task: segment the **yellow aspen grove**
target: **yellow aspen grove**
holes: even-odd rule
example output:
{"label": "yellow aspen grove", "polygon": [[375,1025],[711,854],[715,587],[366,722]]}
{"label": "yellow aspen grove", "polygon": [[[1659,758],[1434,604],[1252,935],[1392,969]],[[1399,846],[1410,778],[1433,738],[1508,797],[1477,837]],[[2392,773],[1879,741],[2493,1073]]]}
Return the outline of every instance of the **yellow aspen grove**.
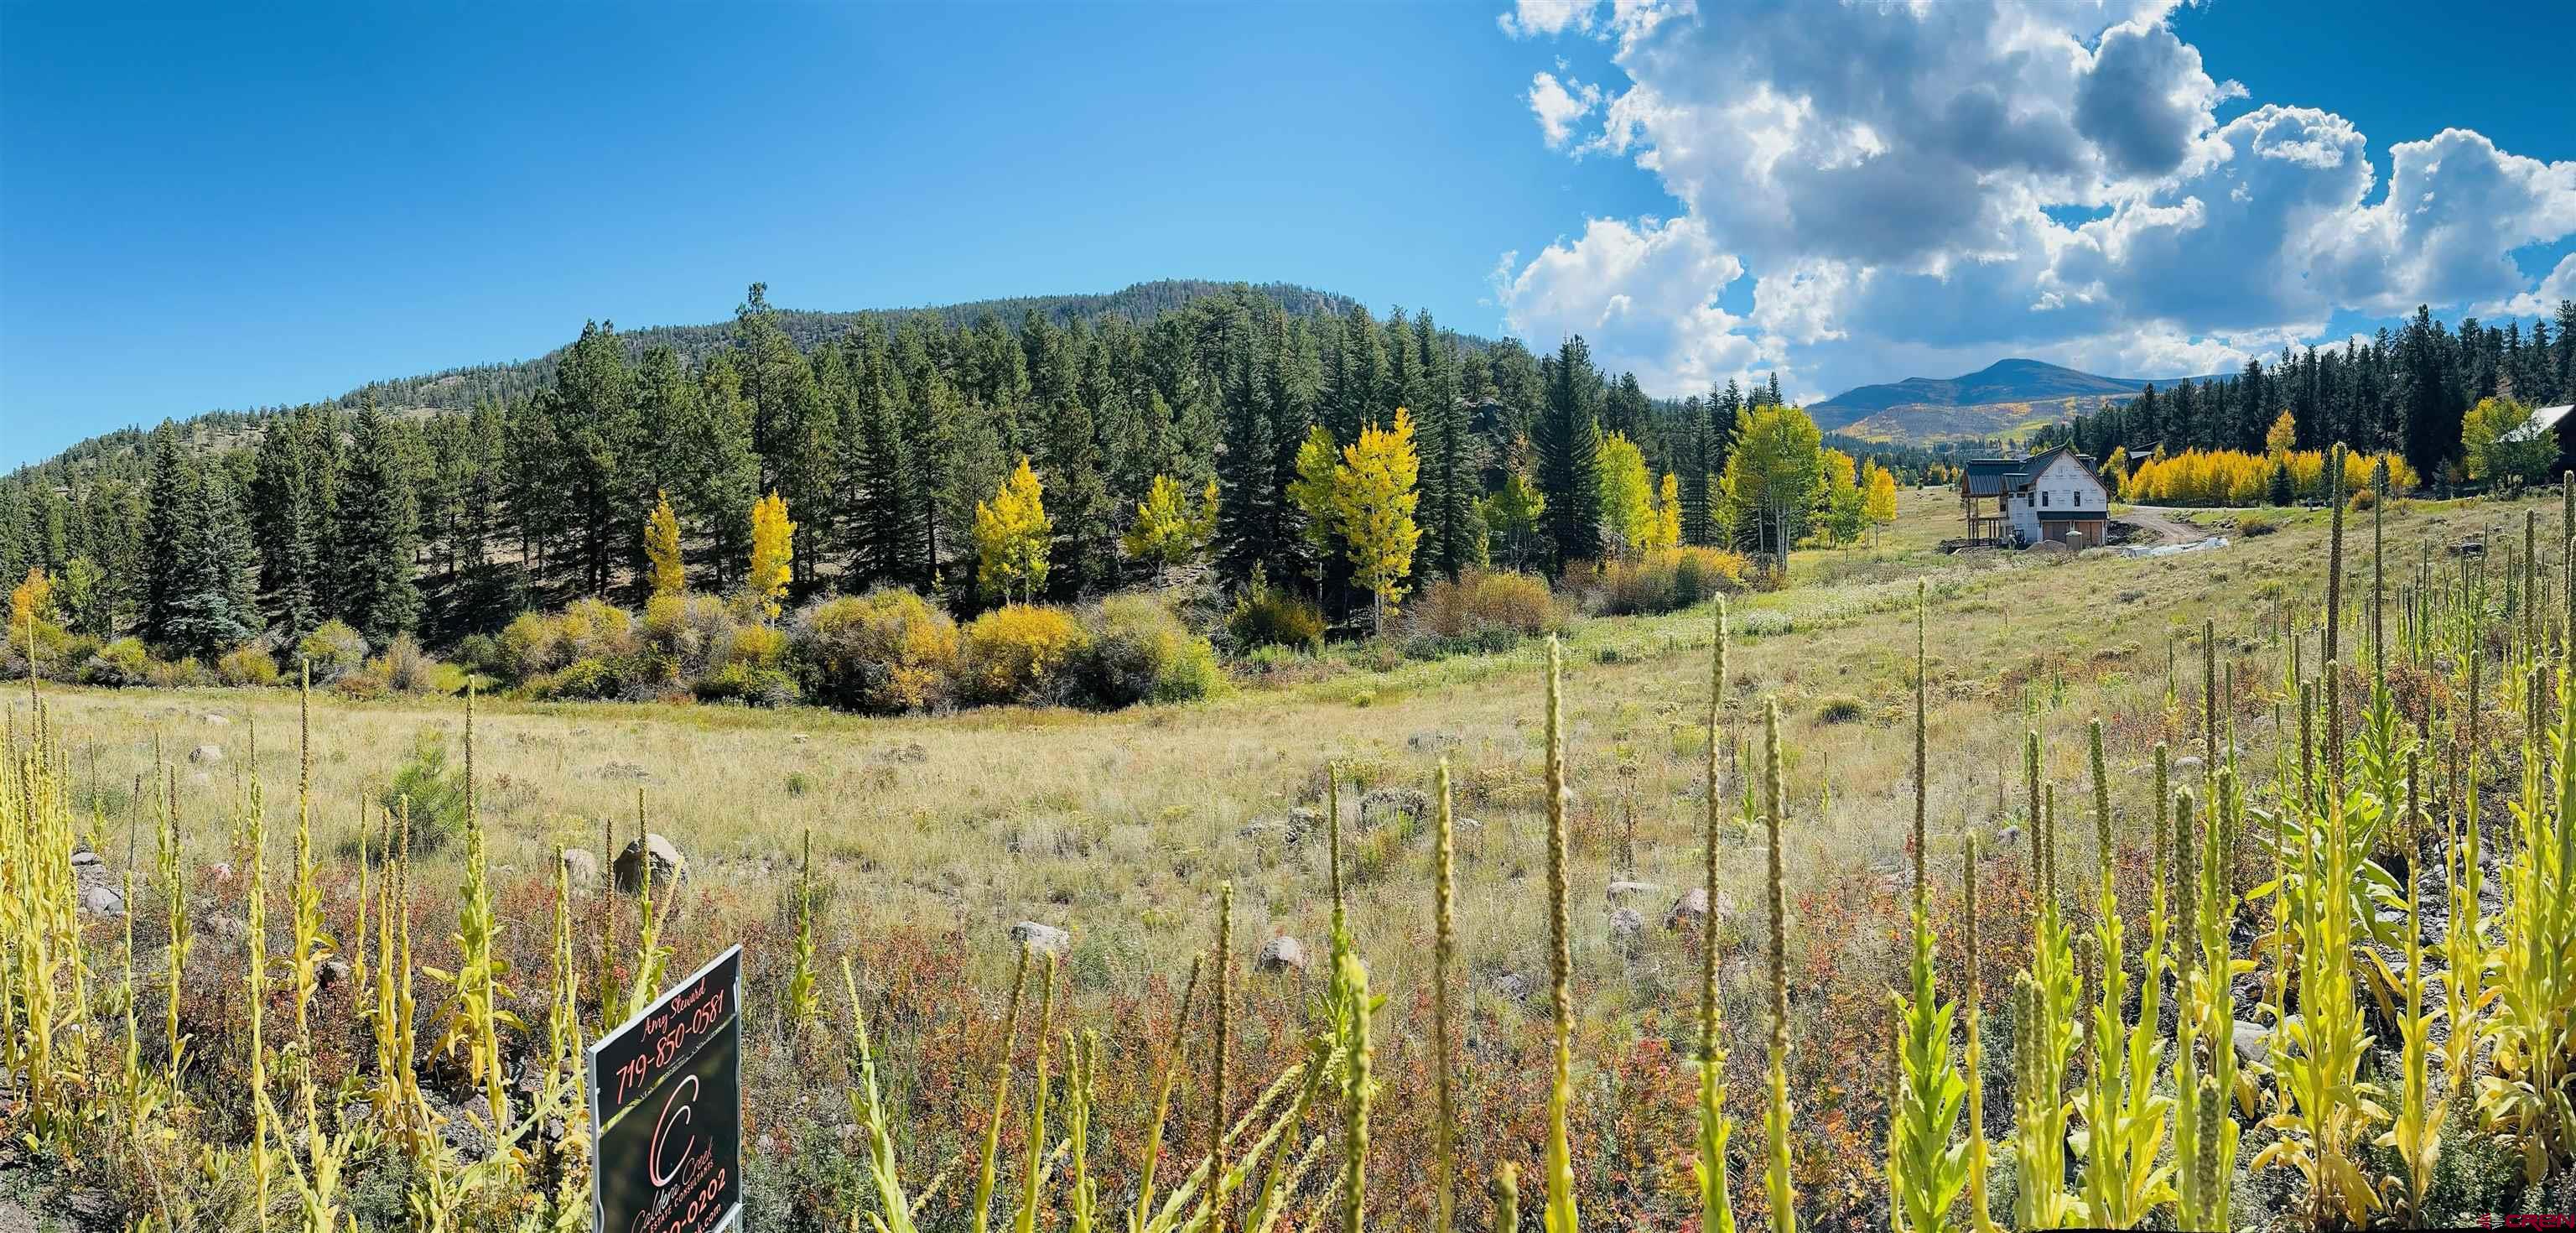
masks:
{"label": "yellow aspen grove", "polygon": [[1412,419],[1406,409],[1398,407],[1392,428],[1366,427],[1357,442],[1345,448],[1335,482],[1335,501],[1356,583],[1371,591],[1376,629],[1382,634],[1394,604],[1406,594],[1405,586],[1421,531],[1413,516],[1418,502],[1418,464]]}
{"label": "yellow aspen grove", "polygon": [[647,518],[644,549],[648,564],[647,574],[652,596],[677,595],[684,591],[686,584],[679,528],[675,514],[666,493],[657,491],[657,505]]}
{"label": "yellow aspen grove", "polygon": [[1045,581],[1049,570],[1048,551],[1053,525],[1044,507],[1042,486],[1025,455],[989,502],[978,502],[973,519],[979,582],[989,592],[1008,599],[1031,600]]}
{"label": "yellow aspen grove", "polygon": [[11,608],[10,629],[31,631],[35,625],[51,618],[53,607],[52,597],[53,583],[44,566],[40,564],[30,567],[22,581],[13,588],[10,598]]}
{"label": "yellow aspen grove", "polygon": [[1604,436],[1599,451],[1601,522],[1622,553],[1646,549],[1653,534],[1656,516],[1653,504],[1652,480],[1641,450],[1627,437],[1616,432]]}
{"label": "yellow aspen grove", "polygon": [[751,525],[752,540],[747,585],[749,594],[767,619],[775,620],[781,611],[781,600],[788,585],[793,558],[792,540],[797,525],[790,520],[784,500],[775,490],[753,506]]}

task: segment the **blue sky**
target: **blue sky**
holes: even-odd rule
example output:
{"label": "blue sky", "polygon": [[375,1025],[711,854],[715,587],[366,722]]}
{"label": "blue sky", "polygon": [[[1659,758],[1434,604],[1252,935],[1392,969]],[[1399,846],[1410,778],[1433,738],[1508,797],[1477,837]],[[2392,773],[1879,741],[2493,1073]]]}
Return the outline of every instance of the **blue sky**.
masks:
{"label": "blue sky", "polygon": [[[1666,393],[1776,366],[1809,393],[2024,353],[2159,376],[2367,322],[2431,287],[2470,305],[2538,291],[2575,232],[2552,193],[2576,193],[2576,132],[2547,82],[2568,47],[2535,13],[2248,4],[2074,14],[2035,30],[2026,11],[1955,4],[1930,23],[1876,7],[1692,12],[1533,4],[1239,5],[274,6],[248,17],[177,6],[0,5],[0,466],[30,460],[97,431],[205,410],[324,398],[368,379],[542,353],[597,316],[633,325],[720,320],[755,278],[790,307],[856,308],[1112,287],[1171,276],[1290,280],[1433,313],[1452,327],[1550,340],[1571,329]],[[2397,144],[2461,125],[2520,162],[2496,232],[2554,231],[2510,253],[2518,288],[2451,242],[2367,217],[2284,258],[2260,219],[2177,228],[2155,212],[2234,176],[2253,138],[2225,126],[2273,104],[2324,109],[2358,133],[2383,195]],[[2044,181],[2013,185],[1954,131],[1917,130],[1841,88],[1856,79],[1935,112],[1967,81],[1999,82],[2005,112],[2084,116],[2088,75],[2183,101],[2167,125],[2077,123]],[[2251,254],[2297,270],[2274,280],[2214,278],[2194,264]],[[2153,151],[2166,137],[2196,145],[2189,159],[2141,168],[2102,151]],[[2295,151],[2334,144],[2309,117],[2261,139]],[[1541,73],[1584,111],[1548,121]],[[1978,201],[1915,188],[1958,183],[1978,171]],[[1985,58],[2038,45],[2049,68]],[[1760,93],[1803,111],[1736,114]],[[1741,151],[1789,152],[1758,171]]]}

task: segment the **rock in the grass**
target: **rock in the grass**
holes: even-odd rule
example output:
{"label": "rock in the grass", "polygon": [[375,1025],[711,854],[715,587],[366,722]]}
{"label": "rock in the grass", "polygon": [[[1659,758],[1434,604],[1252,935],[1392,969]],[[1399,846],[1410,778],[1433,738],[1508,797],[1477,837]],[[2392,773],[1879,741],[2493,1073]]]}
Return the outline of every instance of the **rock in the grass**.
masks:
{"label": "rock in the grass", "polygon": [[585,848],[567,848],[562,855],[568,882],[575,888],[589,888],[598,884],[600,873],[599,857]]}
{"label": "rock in the grass", "polygon": [[1516,972],[1506,972],[1496,977],[1489,986],[1497,996],[1510,1001],[1521,1001],[1526,999],[1532,987],[1532,983],[1528,977]]}
{"label": "rock in the grass", "polygon": [[103,858],[85,845],[75,849],[70,859],[70,864],[76,869],[103,865]]}
{"label": "rock in the grass", "polygon": [[1702,927],[1709,910],[1709,904],[1706,888],[1694,888],[1676,899],[1668,911],[1664,924],[1667,931],[1677,930],[1686,926],[1696,929]]}
{"label": "rock in the grass", "polygon": [[1622,906],[1611,909],[1609,916],[1609,933],[1615,939],[1634,939],[1642,933],[1644,923],[1641,916],[1634,908]]}
{"label": "rock in the grass", "polygon": [[1289,811],[1286,827],[1286,840],[1292,844],[1299,843],[1322,831],[1326,822],[1321,811],[1310,807],[1297,807]]}
{"label": "rock in the grass", "polygon": [[802,732],[791,733],[790,739],[792,743],[799,744],[807,743],[812,739],[810,734]]}
{"label": "rock in the grass", "polygon": [[80,903],[83,910],[92,915],[114,918],[124,915],[125,907],[122,897],[116,890],[103,886],[94,886],[83,892]]}
{"label": "rock in the grass", "polygon": [[1430,803],[1427,794],[1415,788],[1390,787],[1371,790],[1362,797],[1360,804],[1360,824],[1366,826],[1391,821],[1399,814],[1421,819],[1429,817]]}
{"label": "rock in the grass", "polygon": [[1069,946],[1070,936],[1064,929],[1032,921],[1021,921],[1011,926],[1009,933],[1012,939],[1026,949],[1043,954],[1063,955]]}
{"label": "rock in the grass", "polygon": [[1633,896],[1650,895],[1662,890],[1661,885],[1649,882],[1632,880],[1614,880],[1607,885],[1607,898],[1615,904]]}
{"label": "rock in the grass", "polygon": [[2185,755],[2174,759],[2172,766],[2176,770],[2197,769],[2203,765],[2203,759],[2196,755]]}
{"label": "rock in the grass", "polygon": [[2008,851],[2014,848],[2020,843],[2023,832],[2018,825],[2006,826],[1997,836],[1995,845],[1987,851],[1991,852],[1998,850]]}
{"label": "rock in the grass", "polygon": [[482,1125],[491,1116],[479,1101],[470,1106],[461,1102],[435,1111],[439,1114],[437,1135],[446,1146],[466,1159],[482,1159],[490,1154],[494,1146],[492,1138]]}
{"label": "rock in the grass", "polygon": [[316,988],[328,990],[349,979],[352,973],[352,967],[346,961],[335,958],[323,962],[316,969]]}
{"label": "rock in the grass", "polygon": [[222,746],[212,744],[203,744],[193,748],[188,758],[192,763],[205,764],[221,763],[225,756]]}
{"label": "rock in the grass", "polygon": [[681,903],[680,892],[689,877],[686,859],[671,841],[659,833],[648,833],[642,840],[630,842],[614,862],[612,872],[616,888],[623,894],[641,895],[648,861],[656,913],[666,920],[675,918]]}
{"label": "rock in the grass", "polygon": [[228,726],[231,720],[222,714],[207,713],[201,717],[201,722],[208,726]]}
{"label": "rock in the grass", "polygon": [[2234,1047],[2242,1060],[2251,1063],[2262,1063],[2268,1055],[2268,1032],[2260,1025],[2239,1020],[2234,1022],[2232,1033]]}
{"label": "rock in the grass", "polygon": [[204,931],[216,939],[230,942],[244,941],[248,935],[248,924],[240,918],[229,916],[215,916],[207,920]]}
{"label": "rock in the grass", "polygon": [[1260,950],[1257,961],[1260,971],[1292,971],[1302,974],[1309,969],[1309,957],[1306,949],[1298,939],[1292,936],[1282,935],[1269,939]]}

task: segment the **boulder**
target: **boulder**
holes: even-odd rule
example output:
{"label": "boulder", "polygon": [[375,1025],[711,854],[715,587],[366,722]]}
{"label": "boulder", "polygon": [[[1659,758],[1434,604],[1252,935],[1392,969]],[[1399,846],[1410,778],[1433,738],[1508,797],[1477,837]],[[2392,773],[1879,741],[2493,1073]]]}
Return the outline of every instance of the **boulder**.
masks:
{"label": "boulder", "polygon": [[1609,916],[1609,933],[1613,939],[1630,940],[1640,936],[1644,927],[1642,916],[1632,907],[1621,906],[1611,909]]}
{"label": "boulder", "polygon": [[563,854],[563,863],[569,884],[575,888],[584,889],[597,886],[600,876],[600,864],[598,855],[584,848],[567,848]]}
{"label": "boulder", "polygon": [[1069,948],[1070,934],[1061,928],[1031,921],[1021,921],[1011,926],[1009,932],[1013,940],[1026,949],[1043,954],[1062,956]]}
{"label": "boulder", "polygon": [[112,918],[123,916],[125,911],[124,901],[117,891],[105,886],[93,886],[81,894],[80,904],[82,911],[91,915]]}
{"label": "boulder", "polygon": [[2247,1063],[2262,1063],[2268,1055],[2268,1031],[2260,1025],[2240,1020],[2234,1022],[2232,1032],[2233,1044],[2240,1058]]}
{"label": "boulder", "polygon": [[71,865],[76,869],[103,865],[103,858],[85,845],[76,848],[70,859]]}
{"label": "boulder", "polygon": [[1607,885],[1607,898],[1614,904],[1635,896],[1650,895],[1660,891],[1662,887],[1656,883],[1632,880],[1614,880]]}
{"label": "boulder", "polygon": [[1325,820],[1321,810],[1309,807],[1298,807],[1290,810],[1287,820],[1286,841],[1293,844],[1302,842],[1321,833],[1325,828]]}
{"label": "boulder", "polygon": [[327,990],[336,986],[349,979],[352,974],[351,964],[343,960],[335,958],[325,961],[316,968],[316,984],[319,989]]}
{"label": "boulder", "polygon": [[615,886],[621,893],[639,896],[643,893],[648,862],[656,913],[666,922],[676,918],[682,901],[680,893],[688,881],[689,873],[686,858],[669,839],[658,833],[649,833],[640,840],[631,841],[615,860],[612,871]]}
{"label": "boulder", "polygon": [[1291,971],[1302,974],[1308,970],[1310,961],[1307,950],[1296,937],[1283,935],[1269,939],[1262,947],[1257,958],[1258,969],[1265,971]]}
{"label": "boulder", "polygon": [[1677,898],[1668,910],[1664,924],[1667,931],[1678,930],[1686,926],[1695,929],[1702,927],[1709,910],[1708,896],[1705,888],[1694,888]]}
{"label": "boulder", "polygon": [[2018,825],[2006,826],[1997,836],[1995,845],[1987,850],[1991,853],[1997,849],[2009,851],[2013,849],[2021,842],[2023,831]]}
{"label": "boulder", "polygon": [[191,763],[206,764],[221,763],[224,759],[224,751],[219,745],[203,744],[193,748],[188,756]]}

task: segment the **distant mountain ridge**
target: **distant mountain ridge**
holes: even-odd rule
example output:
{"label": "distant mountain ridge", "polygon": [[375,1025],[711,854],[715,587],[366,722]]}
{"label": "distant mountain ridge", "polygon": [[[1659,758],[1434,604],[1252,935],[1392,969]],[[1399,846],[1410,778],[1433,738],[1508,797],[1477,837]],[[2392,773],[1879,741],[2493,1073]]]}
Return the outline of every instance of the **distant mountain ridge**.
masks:
{"label": "distant mountain ridge", "polygon": [[2155,379],[2102,376],[2035,359],[2009,357],[1973,373],[1946,379],[1915,377],[1896,382],[1860,386],[1806,408],[1820,428],[1868,440],[1927,444],[1940,441],[2018,435],[2106,404],[2126,402],[2148,386],[2213,379],[2209,377]]}

